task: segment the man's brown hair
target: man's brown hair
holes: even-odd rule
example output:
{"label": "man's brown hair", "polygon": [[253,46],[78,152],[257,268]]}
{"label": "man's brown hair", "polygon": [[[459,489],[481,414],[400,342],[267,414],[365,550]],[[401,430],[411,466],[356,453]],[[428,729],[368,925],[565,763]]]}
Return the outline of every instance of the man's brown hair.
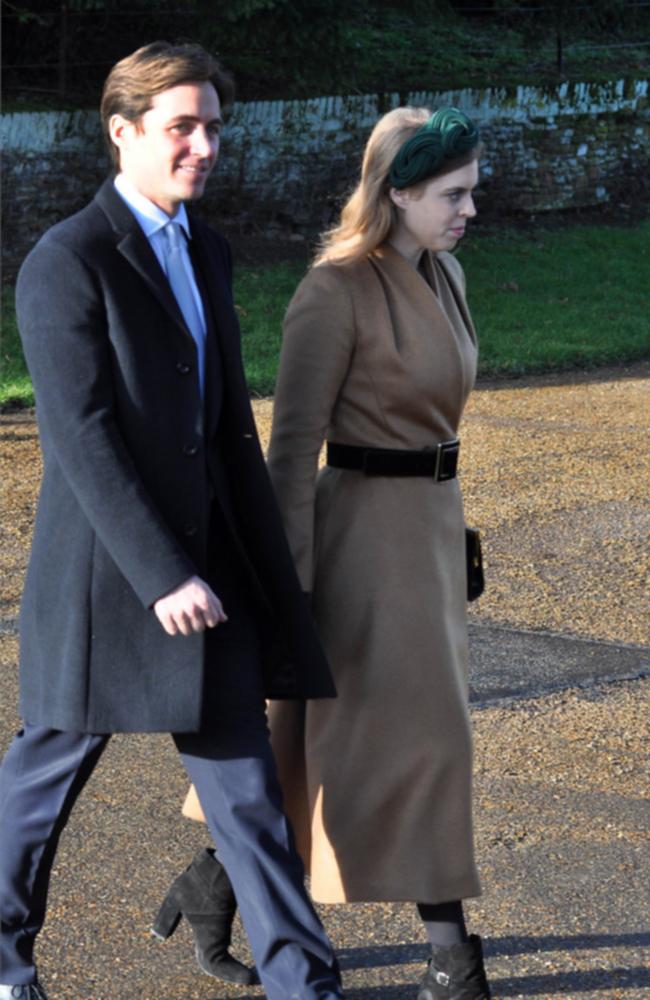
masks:
{"label": "man's brown hair", "polygon": [[164,41],[156,41],[140,48],[114,65],[106,80],[103,90],[100,108],[101,120],[106,140],[114,166],[119,169],[119,151],[110,138],[109,123],[113,115],[118,114],[129,121],[136,122],[152,107],[153,98],[159,93],[184,83],[211,82],[216,90],[223,108],[231,104],[234,96],[234,84],[231,76],[221,66],[217,60],[199,45],[187,43],[172,44]]}

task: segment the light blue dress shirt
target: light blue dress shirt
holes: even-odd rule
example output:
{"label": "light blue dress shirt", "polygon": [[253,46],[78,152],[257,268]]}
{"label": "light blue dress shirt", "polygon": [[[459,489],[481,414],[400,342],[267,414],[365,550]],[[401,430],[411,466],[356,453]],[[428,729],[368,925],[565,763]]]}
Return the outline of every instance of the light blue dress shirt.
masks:
{"label": "light blue dress shirt", "polygon": [[[119,194],[131,210],[148,240],[164,272],[167,276],[167,238],[163,228],[171,221],[178,223],[182,228],[187,240],[191,238],[187,213],[183,203],[172,218],[140,192],[124,174],[120,173],[114,178],[114,185]],[[204,306],[196,281],[187,243],[183,241],[181,245],[181,255],[184,269],[188,278],[202,327],[202,337],[194,337],[198,354],[198,367],[201,390],[203,389],[203,374],[205,370],[205,347],[206,325]]]}

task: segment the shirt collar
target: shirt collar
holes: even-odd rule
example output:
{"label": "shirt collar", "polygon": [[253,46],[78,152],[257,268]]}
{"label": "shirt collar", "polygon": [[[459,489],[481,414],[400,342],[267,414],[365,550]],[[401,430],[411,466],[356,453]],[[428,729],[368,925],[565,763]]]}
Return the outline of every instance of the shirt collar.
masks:
{"label": "shirt collar", "polygon": [[133,213],[147,238],[159,231],[170,221],[179,222],[188,239],[191,237],[187,213],[184,204],[181,204],[176,214],[172,219],[161,209],[140,192],[130,180],[122,173],[118,173],[114,180],[114,186]]}

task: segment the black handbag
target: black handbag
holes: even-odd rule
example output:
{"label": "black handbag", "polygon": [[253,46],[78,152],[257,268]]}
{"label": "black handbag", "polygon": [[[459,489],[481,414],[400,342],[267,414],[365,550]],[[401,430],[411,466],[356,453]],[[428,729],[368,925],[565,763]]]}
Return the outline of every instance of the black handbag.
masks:
{"label": "black handbag", "polygon": [[467,600],[471,602],[477,599],[483,592],[485,584],[484,578],[482,554],[480,534],[478,530],[466,527],[466,557],[467,579]]}

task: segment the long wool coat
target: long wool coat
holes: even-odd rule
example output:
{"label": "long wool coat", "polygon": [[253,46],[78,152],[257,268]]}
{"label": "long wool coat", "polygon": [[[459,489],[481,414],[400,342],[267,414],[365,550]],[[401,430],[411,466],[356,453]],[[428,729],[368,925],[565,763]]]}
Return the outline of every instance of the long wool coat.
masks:
{"label": "long wool coat", "polygon": [[464,299],[464,280],[459,263],[447,253],[424,257],[425,277],[388,245],[371,258],[351,266],[321,265],[310,271],[295,294],[286,317],[268,465],[303,588],[312,593],[313,613],[334,674],[338,699],[304,706],[272,704],[271,729],[286,800],[317,901],[374,900],[449,901],[480,893],[474,862],[471,808],[471,738],[467,702],[466,589],[463,510],[458,480],[435,483],[432,479],[367,476],[361,472],[327,468],[316,474],[322,441],[419,450],[456,437],[464,405],[475,378],[477,342]]}
{"label": "long wool coat", "polygon": [[308,697],[334,695],[329,672],[295,573],[255,428],[241,361],[238,324],[232,300],[230,254],[224,238],[197,219],[191,223],[196,275],[204,287],[208,325],[205,409],[196,380],[196,349],[160,265],[134,216],[108,180],[88,207],[49,230],[29,255],[18,276],[17,309],[24,350],[34,384],[45,471],[21,612],[21,712],[26,721],[59,729],[103,733],[122,731],[194,731],[201,725],[205,635],[167,636],[151,608],[155,600],[194,574],[205,575],[210,544],[210,506],[216,496],[270,613],[264,638],[266,692],[274,697]]}

